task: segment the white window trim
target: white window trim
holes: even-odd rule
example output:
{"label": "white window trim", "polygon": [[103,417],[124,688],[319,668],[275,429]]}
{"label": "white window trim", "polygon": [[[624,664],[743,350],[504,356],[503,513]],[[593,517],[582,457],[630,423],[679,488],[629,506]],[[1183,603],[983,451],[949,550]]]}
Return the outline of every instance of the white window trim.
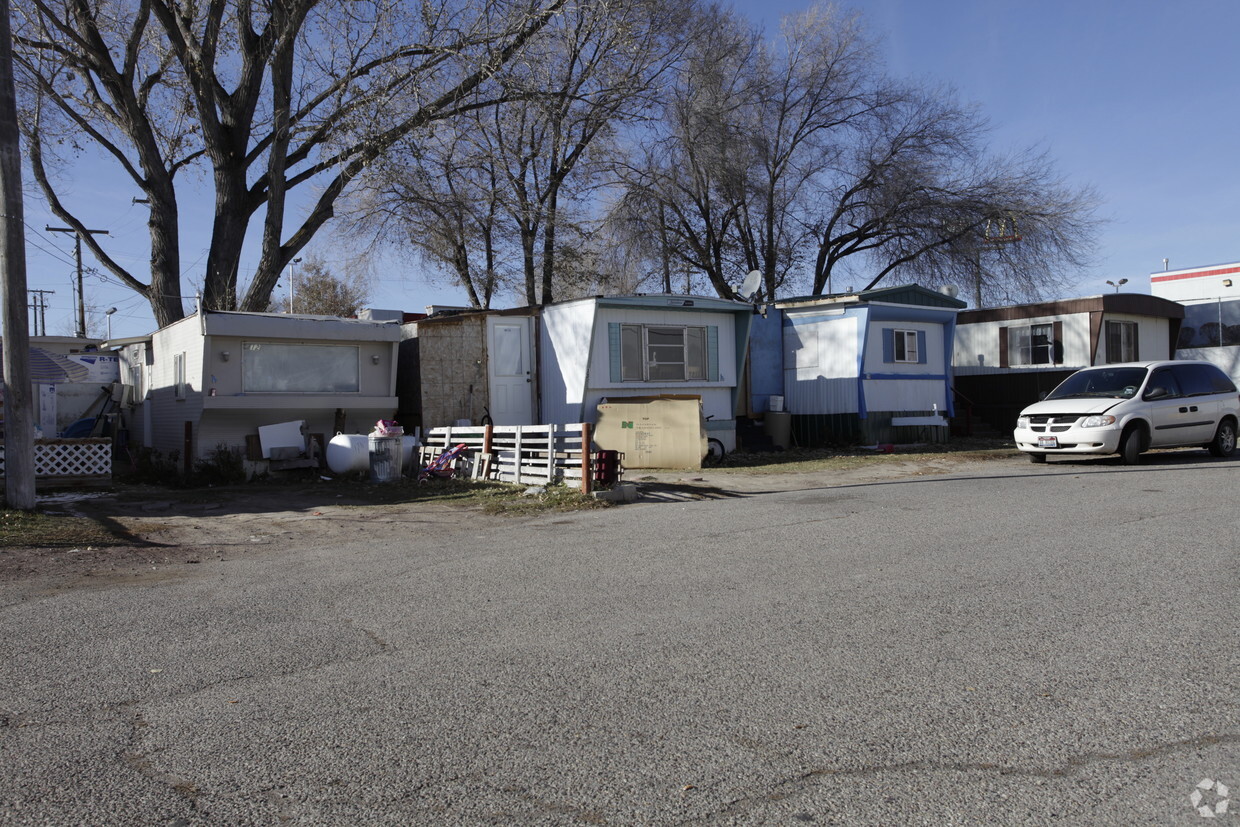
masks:
{"label": "white window trim", "polygon": [[186,354],[182,352],[173,355],[174,391],[174,397],[179,400],[186,399],[188,390],[186,372]]}
{"label": "white window trim", "polygon": [[919,362],[918,341],[918,334],[917,330],[899,329],[892,329],[893,341],[892,354],[894,363],[915,364]]}
{"label": "white window trim", "polygon": [[[640,377],[621,378],[623,382],[672,383],[707,382],[709,378],[708,334],[706,325],[642,324],[622,323],[621,328],[622,342],[625,329],[639,329],[641,333],[641,346],[642,352]],[[661,330],[676,330],[680,332],[682,361],[658,363],[651,360],[651,346],[648,335],[652,329]],[[701,357],[700,364],[696,366],[701,373],[701,377],[690,377],[688,330],[699,330]],[[651,366],[661,366],[680,365],[682,369],[680,378],[650,378]],[[636,367],[624,359],[625,353],[622,345],[621,350],[621,377]]]}
{"label": "white window trim", "polygon": [[[1017,367],[1055,364],[1054,341],[1054,324],[1050,322],[1039,322],[1026,325],[1008,327],[1008,364],[1013,367]],[[1048,345],[1033,345],[1034,328],[1049,328],[1047,337]],[[1043,361],[1035,361],[1033,357],[1035,347],[1047,348],[1047,359]]]}

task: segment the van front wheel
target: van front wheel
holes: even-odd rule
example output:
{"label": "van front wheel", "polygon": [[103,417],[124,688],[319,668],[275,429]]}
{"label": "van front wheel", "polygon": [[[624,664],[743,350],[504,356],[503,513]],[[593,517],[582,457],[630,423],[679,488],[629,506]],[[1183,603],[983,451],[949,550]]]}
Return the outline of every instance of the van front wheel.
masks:
{"label": "van front wheel", "polygon": [[1125,465],[1135,465],[1139,463],[1143,447],[1143,435],[1140,427],[1132,426],[1122,435],[1120,446],[1120,454]]}

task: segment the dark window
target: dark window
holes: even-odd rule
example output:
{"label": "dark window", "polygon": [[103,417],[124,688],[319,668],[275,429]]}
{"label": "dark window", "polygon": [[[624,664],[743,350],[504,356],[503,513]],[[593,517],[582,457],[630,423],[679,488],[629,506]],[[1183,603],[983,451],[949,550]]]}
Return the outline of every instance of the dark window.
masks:
{"label": "dark window", "polygon": [[1196,348],[1240,345],[1240,300],[1230,299],[1185,305],[1185,316],[1177,344],[1178,348]]}
{"label": "dark window", "polygon": [[1211,365],[1186,364],[1173,367],[1185,396],[1206,395],[1223,392],[1235,392],[1235,386],[1221,370]]}
{"label": "dark window", "polygon": [[1011,365],[1031,365],[1052,364],[1056,362],[1054,348],[1053,325],[1048,323],[1019,327],[1007,328],[1009,338],[1007,350]]}
{"label": "dark window", "polygon": [[1146,389],[1146,394],[1156,388],[1161,388],[1167,391],[1164,398],[1171,397],[1178,397],[1183,396],[1182,390],[1173,373],[1171,368],[1162,368],[1155,371],[1152,375]]}
{"label": "dark window", "polygon": [[1129,321],[1106,321],[1106,359],[1108,363],[1117,363],[1134,361],[1138,358],[1137,353],[1137,323]]}

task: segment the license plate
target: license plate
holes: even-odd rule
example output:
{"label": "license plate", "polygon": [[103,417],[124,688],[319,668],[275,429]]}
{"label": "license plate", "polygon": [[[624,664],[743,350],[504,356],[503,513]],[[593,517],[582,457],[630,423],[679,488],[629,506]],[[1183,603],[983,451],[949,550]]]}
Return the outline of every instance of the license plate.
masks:
{"label": "license plate", "polygon": [[1059,447],[1057,436],[1038,436],[1038,448],[1049,448],[1053,449]]}

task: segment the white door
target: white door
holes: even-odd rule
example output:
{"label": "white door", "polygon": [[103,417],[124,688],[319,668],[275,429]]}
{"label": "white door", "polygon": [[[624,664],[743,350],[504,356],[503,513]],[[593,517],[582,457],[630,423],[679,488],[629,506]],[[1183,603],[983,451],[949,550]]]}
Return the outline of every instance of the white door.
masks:
{"label": "white door", "polygon": [[534,413],[534,377],[531,357],[532,349],[532,319],[493,317],[488,319],[489,413],[495,425],[519,425],[536,424]]}

